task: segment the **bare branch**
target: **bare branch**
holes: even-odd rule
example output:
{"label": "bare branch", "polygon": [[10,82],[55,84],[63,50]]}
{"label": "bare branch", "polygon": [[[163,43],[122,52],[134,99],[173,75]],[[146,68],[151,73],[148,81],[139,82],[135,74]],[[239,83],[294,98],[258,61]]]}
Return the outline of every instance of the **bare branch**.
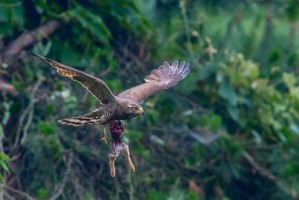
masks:
{"label": "bare branch", "polygon": [[28,194],[22,191],[18,190],[6,185],[2,184],[0,184],[0,187],[4,188],[12,192],[22,196],[26,198],[28,200],[33,200],[35,199]]}
{"label": "bare branch", "polygon": [[17,92],[14,87],[14,86],[0,79],[0,91],[6,92],[12,94],[12,95],[16,95],[17,93]]}
{"label": "bare branch", "polygon": [[244,150],[243,155],[245,158],[255,170],[256,170],[263,176],[269,180],[273,182],[278,186],[281,186],[282,184],[280,180],[275,176],[268,171],[257,163],[251,155],[245,151]]}
{"label": "bare branch", "polygon": [[[41,84],[44,79],[42,76],[39,76],[39,78],[35,85],[34,86],[31,92],[30,98],[30,102],[26,109],[22,112],[22,116],[21,114],[20,118],[15,139],[14,146],[13,144],[13,149],[17,148],[19,144],[19,142],[24,143],[27,136],[27,131],[31,123],[32,118],[33,114],[34,108],[35,103],[37,103],[39,99],[36,99],[35,96],[37,91]],[[21,132],[23,129],[23,136],[21,140],[20,139]]]}
{"label": "bare branch", "polygon": [[61,26],[61,23],[56,20],[52,20],[43,25],[33,31],[29,32],[25,32],[22,34],[16,39],[11,43],[10,43],[5,51],[4,50],[3,56],[6,57],[10,57],[18,54],[22,49],[31,44],[39,40],[47,37],[50,35]]}
{"label": "bare branch", "polygon": [[71,152],[68,159],[65,173],[62,181],[54,195],[49,199],[52,200],[56,200],[63,192],[63,190],[67,181],[68,177],[69,174],[71,170],[71,166],[73,161],[73,153]]}

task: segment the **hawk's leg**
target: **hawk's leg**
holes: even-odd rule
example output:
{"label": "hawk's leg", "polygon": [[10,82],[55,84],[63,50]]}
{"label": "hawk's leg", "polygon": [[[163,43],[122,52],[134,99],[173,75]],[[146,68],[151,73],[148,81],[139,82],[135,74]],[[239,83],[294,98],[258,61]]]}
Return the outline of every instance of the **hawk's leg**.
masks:
{"label": "hawk's leg", "polygon": [[103,128],[104,136],[99,140],[102,141],[103,141],[107,144],[109,140],[108,136],[107,138],[107,135],[106,131],[107,133],[106,129],[106,125],[104,125],[104,130]]}

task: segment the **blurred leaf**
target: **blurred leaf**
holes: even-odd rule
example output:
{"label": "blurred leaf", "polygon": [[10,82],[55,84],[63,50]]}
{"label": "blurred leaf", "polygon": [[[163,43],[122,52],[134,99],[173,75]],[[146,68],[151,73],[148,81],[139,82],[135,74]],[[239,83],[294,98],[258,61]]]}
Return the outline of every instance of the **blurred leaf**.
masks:
{"label": "blurred leaf", "polygon": [[11,34],[13,29],[12,28],[9,24],[4,24],[0,22],[0,38],[5,37],[3,36],[9,35]]}
{"label": "blurred leaf", "polygon": [[219,95],[229,102],[231,104],[229,105],[236,106],[237,104],[237,95],[235,91],[230,85],[225,82],[222,82],[219,89]]}
{"label": "blurred leaf", "polygon": [[0,166],[4,171],[8,172],[9,170],[7,163],[2,160],[0,160]]}
{"label": "blurred leaf", "polygon": [[4,130],[2,125],[0,123],[0,138],[1,140],[4,136]]}
{"label": "blurred leaf", "polygon": [[210,76],[212,74],[216,72],[219,68],[219,66],[217,64],[213,63],[209,63],[199,69],[199,80],[203,80]]}
{"label": "blurred leaf", "polygon": [[24,15],[24,11],[23,7],[21,3],[18,3],[11,7],[12,8],[11,15],[12,13],[12,18],[15,24],[16,24],[21,28],[22,28],[25,22]]}
{"label": "blurred leaf", "polygon": [[0,153],[0,158],[1,160],[6,162],[9,161],[9,155],[8,157],[5,153],[1,152]]}
{"label": "blurred leaf", "polygon": [[160,200],[165,199],[165,193],[161,191],[151,191],[147,193],[146,200]]}
{"label": "blurred leaf", "polygon": [[63,61],[68,65],[73,66],[74,68],[78,67],[78,62],[79,64],[82,58],[81,51],[80,53],[75,51],[68,45],[63,45],[60,50],[60,54],[61,60],[65,60]]}
{"label": "blurred leaf", "polygon": [[212,130],[216,130],[220,128],[222,120],[221,116],[217,115],[212,115],[210,125],[211,123],[211,128]]}
{"label": "blurred leaf", "polygon": [[44,134],[47,135],[51,135],[55,133],[55,129],[53,125],[54,124],[52,124],[45,122],[40,122],[38,128],[39,126],[39,131]]}
{"label": "blurred leaf", "polygon": [[46,114],[47,116],[48,114],[48,116],[53,114],[55,110],[55,105],[52,103],[48,103],[46,106],[46,112],[45,110]]}
{"label": "blurred leaf", "polygon": [[7,23],[9,20],[9,8],[2,5],[0,5],[0,24],[3,22]]}
{"label": "blurred leaf", "polygon": [[[8,157],[5,153],[1,152],[0,153],[0,166],[5,172],[9,172],[8,164],[9,160],[9,155]],[[1,176],[3,176],[2,173]]]}
{"label": "blurred leaf", "polygon": [[125,134],[126,136],[127,137],[133,140],[138,140],[142,137],[142,133],[136,130],[129,129],[131,130],[126,130]]}
{"label": "blurred leaf", "polygon": [[294,87],[296,83],[296,78],[294,74],[290,73],[283,73],[283,80],[288,87],[290,89]]}
{"label": "blurred leaf", "polygon": [[287,15],[291,21],[295,21],[298,20],[299,16],[299,10],[298,1],[294,0],[289,0],[288,2],[288,6],[286,10],[287,11]]}
{"label": "blurred leaf", "polygon": [[289,162],[291,163],[286,163],[285,167],[284,168],[284,172],[286,176],[292,176],[290,177],[295,176],[299,173],[299,164],[297,163]]}
{"label": "blurred leaf", "polygon": [[231,118],[238,122],[240,120],[239,117],[239,111],[237,107],[232,106],[228,106],[227,109],[229,114]]}
{"label": "blurred leaf", "polygon": [[159,112],[155,109],[147,109],[146,111],[146,115],[147,119],[148,119],[153,123],[157,122],[158,120],[159,122],[160,116],[160,112]]}
{"label": "blurred leaf", "polygon": [[105,24],[100,16],[92,14],[91,12],[82,7],[78,5],[76,5],[76,8],[68,12],[68,15],[73,18],[77,20],[83,27],[90,31],[90,32],[94,37],[98,39],[105,44],[107,44],[109,43],[109,39],[111,36],[111,34],[109,30]]}
{"label": "blurred leaf", "polygon": [[149,150],[142,144],[140,143],[136,143],[134,146],[134,152],[135,152],[141,156],[143,156],[145,158],[149,158],[150,154]]}
{"label": "blurred leaf", "polygon": [[47,189],[45,188],[39,188],[37,192],[38,197],[43,199],[48,196],[48,192],[49,193]]}

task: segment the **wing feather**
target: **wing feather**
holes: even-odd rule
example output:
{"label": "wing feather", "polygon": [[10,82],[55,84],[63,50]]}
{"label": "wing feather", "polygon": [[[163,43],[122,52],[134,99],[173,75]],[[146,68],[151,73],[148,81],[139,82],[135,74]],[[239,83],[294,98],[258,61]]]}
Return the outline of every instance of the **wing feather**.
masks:
{"label": "wing feather", "polygon": [[187,76],[190,70],[189,63],[185,64],[184,60],[180,65],[178,61],[174,61],[170,66],[168,62],[165,62],[157,69],[152,70],[150,75],[146,76],[144,80],[145,80],[146,83],[141,84],[129,89],[122,92],[117,96],[123,97],[127,97],[132,98],[139,102],[140,101],[157,92],[168,89],[177,85],[178,82],[183,79]]}
{"label": "wing feather", "polygon": [[104,81],[91,75],[85,73],[81,71],[75,69],[68,66],[55,61],[44,57],[34,53],[28,51],[26,52],[46,61],[49,64],[56,69],[59,74],[63,76],[68,77],[78,82],[85,88],[102,103],[105,104],[115,102],[115,97],[109,88]]}

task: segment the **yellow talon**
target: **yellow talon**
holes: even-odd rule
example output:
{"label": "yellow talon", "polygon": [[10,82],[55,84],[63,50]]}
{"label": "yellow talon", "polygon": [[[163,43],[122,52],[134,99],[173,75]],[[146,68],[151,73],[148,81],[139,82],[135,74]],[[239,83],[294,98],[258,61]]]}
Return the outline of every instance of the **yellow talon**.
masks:
{"label": "yellow talon", "polygon": [[108,137],[105,136],[101,138],[100,141],[103,141],[107,144],[109,140]]}
{"label": "yellow talon", "polygon": [[106,134],[106,126],[104,126],[104,136],[99,140],[102,141],[103,141],[107,144],[109,140]]}

